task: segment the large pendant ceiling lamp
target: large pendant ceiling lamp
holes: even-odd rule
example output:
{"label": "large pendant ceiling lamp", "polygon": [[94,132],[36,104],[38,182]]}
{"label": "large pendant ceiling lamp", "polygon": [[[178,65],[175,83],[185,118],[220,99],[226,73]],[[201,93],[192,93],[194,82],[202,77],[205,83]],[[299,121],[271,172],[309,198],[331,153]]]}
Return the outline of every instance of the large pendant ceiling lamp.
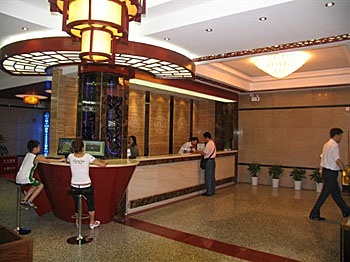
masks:
{"label": "large pendant ceiling lamp", "polygon": [[145,0],[50,0],[52,11],[57,10],[63,14],[63,22],[62,29],[72,36],[81,39],[81,48],[80,59],[87,61],[98,62],[114,62],[115,46],[118,39],[128,40],[129,20],[141,21],[141,14],[145,14]]}
{"label": "large pendant ceiling lamp", "polygon": [[293,52],[289,52],[274,54],[255,57],[251,58],[251,60],[259,69],[272,76],[280,79],[285,77],[291,74],[297,70],[304,65],[310,56],[307,52],[299,51],[295,51]]}
{"label": "large pendant ceiling lamp", "polygon": [[42,99],[48,99],[46,98],[48,97],[39,95],[33,94],[17,94],[16,97],[21,98],[23,102],[23,103],[31,105],[35,105],[39,104],[41,98]]}

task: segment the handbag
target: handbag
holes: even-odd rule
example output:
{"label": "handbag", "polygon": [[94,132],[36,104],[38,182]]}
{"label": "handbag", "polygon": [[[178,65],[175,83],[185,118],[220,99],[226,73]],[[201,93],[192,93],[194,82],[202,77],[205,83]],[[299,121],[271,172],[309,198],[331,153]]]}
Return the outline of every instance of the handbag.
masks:
{"label": "handbag", "polygon": [[200,167],[201,169],[205,169],[206,167],[206,166],[208,159],[205,159],[204,156],[202,156],[200,162]]}
{"label": "handbag", "polygon": [[206,167],[206,165],[208,161],[214,153],[215,151],[215,147],[214,150],[211,155],[207,158],[204,158],[204,156],[201,157],[200,163],[200,167],[201,169],[205,169]]}

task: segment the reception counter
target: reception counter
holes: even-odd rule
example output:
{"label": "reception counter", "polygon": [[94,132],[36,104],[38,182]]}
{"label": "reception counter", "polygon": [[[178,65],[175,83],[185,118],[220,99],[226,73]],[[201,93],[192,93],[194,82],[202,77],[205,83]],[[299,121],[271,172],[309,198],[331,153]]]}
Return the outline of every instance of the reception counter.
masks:
{"label": "reception counter", "polygon": [[[201,156],[198,154],[174,154],[172,155],[163,155],[143,157],[138,158],[140,162],[133,175],[129,184],[127,192],[127,212],[131,213],[152,207],[198,195],[205,189],[204,182],[204,170],[200,169],[199,164]],[[223,187],[234,183],[235,177],[237,150],[231,150],[229,151],[218,151],[216,159],[216,179],[217,187]]]}
{"label": "reception counter", "polygon": [[[108,223],[118,217],[122,217],[130,213],[165,203],[164,201],[174,201],[182,197],[187,198],[191,196],[200,194],[204,189],[204,170],[200,169],[199,164],[201,156],[197,154],[173,154],[144,157],[140,157],[134,160],[122,159],[107,160],[107,167],[90,166],[90,175],[94,189],[96,218],[103,223]],[[34,201],[38,207],[37,212],[39,216],[52,211],[55,216],[69,222],[75,222],[71,217],[74,213],[74,203],[72,197],[66,193],[70,188],[71,171],[68,163],[39,163],[37,170],[38,174],[46,189]],[[235,170],[237,150],[218,151],[216,161],[216,179],[218,187],[234,183],[235,179]],[[83,200],[83,213],[87,214],[87,206]],[[87,219],[83,223],[88,223]]]}
{"label": "reception counter", "polygon": [[[113,220],[117,210],[118,206],[122,199],[134,171],[139,162],[138,160],[117,159],[108,161],[107,167],[98,167],[91,164],[90,171],[90,175],[94,189],[96,218],[103,223],[107,223]],[[70,188],[71,173],[69,163],[61,163],[53,162],[51,163],[39,163],[37,170],[39,176],[45,187],[45,192],[51,209],[55,216],[69,222],[74,222],[71,217],[74,213],[74,203],[73,198],[66,193]],[[42,212],[39,208],[45,208],[45,203],[41,195],[41,202],[39,197],[35,202],[38,206],[38,213]],[[86,201],[83,201],[83,213],[87,215],[87,210]]]}

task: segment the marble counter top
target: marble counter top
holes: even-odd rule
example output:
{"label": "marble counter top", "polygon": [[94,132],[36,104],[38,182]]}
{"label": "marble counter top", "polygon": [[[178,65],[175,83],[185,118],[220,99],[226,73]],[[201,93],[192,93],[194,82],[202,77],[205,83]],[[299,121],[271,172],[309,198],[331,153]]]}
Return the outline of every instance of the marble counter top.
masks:
{"label": "marble counter top", "polygon": [[[120,167],[127,166],[135,166],[139,165],[139,159],[106,159],[108,160],[102,160],[105,161],[109,164],[104,168]],[[69,166],[69,163],[65,162],[58,162],[54,161],[56,162],[48,162],[50,163],[45,162],[45,164],[63,166]],[[92,164],[91,166],[92,168],[96,167],[98,167]],[[56,156],[55,158],[57,158]],[[100,166],[99,168],[101,168]]]}
{"label": "marble counter top", "polygon": [[[185,161],[198,160],[201,158],[201,154],[192,153],[188,153],[184,154],[169,154],[165,155],[143,156],[139,157],[135,159],[110,159],[102,160],[109,162],[106,168],[111,167],[125,166],[148,165],[162,164],[178,162]],[[226,151],[217,151],[217,157],[223,157],[227,156],[236,155],[238,151],[236,150],[230,150]],[[63,166],[70,164],[66,162],[51,162],[46,164],[57,165],[61,165]],[[59,157],[55,156],[51,157],[56,159]],[[97,166],[91,165],[92,168]]]}

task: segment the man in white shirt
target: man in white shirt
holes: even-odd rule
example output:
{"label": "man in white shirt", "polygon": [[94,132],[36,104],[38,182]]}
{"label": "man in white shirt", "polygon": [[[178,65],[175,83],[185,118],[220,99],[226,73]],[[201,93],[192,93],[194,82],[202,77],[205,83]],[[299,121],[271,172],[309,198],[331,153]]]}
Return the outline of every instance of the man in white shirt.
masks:
{"label": "man in white shirt", "polygon": [[309,216],[310,220],[322,221],[326,219],[320,216],[320,209],[323,204],[329,195],[330,193],[338,206],[341,210],[344,218],[350,216],[350,208],[345,202],[342,197],[337,179],[338,177],[339,169],[344,170],[348,176],[350,175],[340,158],[339,149],[338,145],[341,141],[343,132],[340,128],[332,128],[330,131],[330,139],[324,144],[321,156],[320,168],[324,182],[323,188]]}
{"label": "man in white shirt", "polygon": [[200,140],[196,137],[192,137],[189,142],[184,143],[180,149],[178,153],[179,154],[189,153],[193,152],[197,150],[197,145],[199,141]]}

